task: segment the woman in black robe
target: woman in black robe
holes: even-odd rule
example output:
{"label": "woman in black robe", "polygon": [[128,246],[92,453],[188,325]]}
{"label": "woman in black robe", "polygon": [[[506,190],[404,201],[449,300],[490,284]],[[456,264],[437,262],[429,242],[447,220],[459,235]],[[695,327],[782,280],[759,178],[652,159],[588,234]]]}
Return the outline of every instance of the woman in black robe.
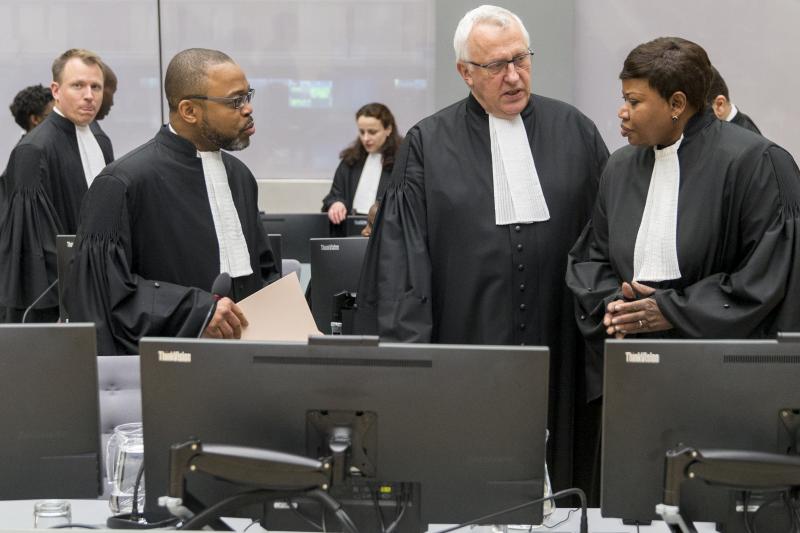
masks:
{"label": "woman in black robe", "polygon": [[[620,76],[624,101],[619,111],[621,133],[631,144],[613,153],[604,170],[593,217],[570,252],[566,279],[577,300],[576,313],[578,325],[593,347],[600,370],[604,338],[633,335],[681,338],[753,338],[773,336],[777,330],[800,330],[800,312],[798,308],[800,233],[800,173],[790,153],[763,137],[718,119],[705,104],[712,68],[704,50],[696,44],[679,38],[660,38],[637,47],[627,56]],[[678,180],[673,185],[674,216],[661,209],[666,196],[655,193],[659,185],[656,179],[659,154],[672,148],[677,154],[673,168]],[[669,215],[649,226],[643,222],[646,208]],[[648,247],[662,252],[641,261],[654,267],[638,269],[634,265]]]}
{"label": "woman in black robe", "polygon": [[[361,107],[355,115],[358,132],[358,138],[340,153],[341,162],[337,167],[330,192],[323,200],[322,212],[327,212],[331,223],[338,225],[350,214],[354,214],[358,211],[353,204],[368,155],[380,153],[382,157],[382,168],[376,196],[370,203],[379,200],[388,183],[393,167],[395,154],[402,141],[402,137],[398,133],[395,119],[388,107],[379,103],[371,103]],[[369,207],[359,212],[367,215]]]}

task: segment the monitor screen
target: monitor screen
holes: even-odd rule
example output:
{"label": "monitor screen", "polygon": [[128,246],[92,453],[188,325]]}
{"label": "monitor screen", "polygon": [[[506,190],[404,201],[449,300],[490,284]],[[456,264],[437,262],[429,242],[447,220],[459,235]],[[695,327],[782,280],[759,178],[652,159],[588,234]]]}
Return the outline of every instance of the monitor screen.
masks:
{"label": "monitor screen", "polygon": [[[654,507],[663,500],[665,453],[679,444],[701,449],[724,449],[787,453],[798,430],[787,429],[784,420],[797,417],[800,401],[800,343],[768,340],[607,340],[606,344],[603,423],[601,512],[604,516],[642,522],[657,518]],[[730,491],[692,480],[681,485],[681,509],[696,521],[723,522],[737,519],[728,516],[734,503]]]}
{"label": "monitor screen", "polygon": [[331,232],[329,220],[326,213],[275,214],[269,214],[261,213],[261,221],[269,234],[281,234],[282,242],[282,257],[288,259],[296,259],[302,263],[309,263],[310,259],[309,244],[309,238],[329,237]]}
{"label": "monitor screen", "polygon": [[[360,337],[321,337],[326,344],[273,344],[252,342],[146,338],[140,341],[146,474],[146,510],[156,512],[158,497],[167,494],[169,446],[195,437],[204,443],[250,446],[305,456],[319,455],[320,429],[310,422],[316,412],[342,416],[359,412],[372,418],[371,432],[365,440],[373,444],[363,447],[372,467],[360,478],[349,477],[343,505],[360,523],[360,531],[379,531],[370,486],[414,486],[421,523],[458,523],[540,497],[543,491],[549,356],[547,348],[402,344],[371,344]],[[199,474],[188,486],[207,505],[222,499],[226,486]],[[540,523],[541,505],[506,516],[508,523]],[[308,530],[308,522],[281,525],[281,529]],[[342,498],[341,487],[332,486],[330,492]],[[277,514],[270,506],[269,517]]]}
{"label": "monitor screen", "polygon": [[95,498],[101,494],[99,416],[95,329],[93,324],[0,324],[0,389],[4,399],[0,403],[0,425],[2,429],[0,440],[0,499],[65,498]]}
{"label": "monitor screen", "polygon": [[311,239],[311,299],[311,309],[318,329],[325,334],[331,334],[331,325],[334,309],[333,296],[342,292],[357,292],[361,269],[368,241],[366,237],[348,237],[344,238]]}

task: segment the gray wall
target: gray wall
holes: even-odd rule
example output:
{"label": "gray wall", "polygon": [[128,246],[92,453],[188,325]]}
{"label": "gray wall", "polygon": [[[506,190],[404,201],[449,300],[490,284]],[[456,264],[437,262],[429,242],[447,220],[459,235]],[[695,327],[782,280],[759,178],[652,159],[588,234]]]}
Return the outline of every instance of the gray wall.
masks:
{"label": "gray wall", "polygon": [[795,158],[800,157],[800,107],[793,100],[800,90],[800,41],[797,28],[800,17],[800,1],[796,0],[675,0],[667,2],[577,0],[575,14],[575,104],[594,120],[611,150],[626,144],[619,134],[619,119],[615,116],[622,99],[618,76],[627,53],[635,46],[659,36],[672,35],[687,38],[703,46],[728,84],[732,101],[753,119],[766,136],[789,150]]}
{"label": "gray wall", "polygon": [[[402,132],[427,115],[466,96],[468,90],[456,71],[452,45],[453,31],[465,12],[480,4],[480,0],[247,0],[162,0],[162,40],[159,48],[156,0],[0,0],[0,108],[8,105],[18,89],[33,83],[49,84],[51,60],[68,47],[82,46],[97,50],[119,74],[120,84],[112,113],[102,124],[114,141],[118,157],[149,138],[161,122],[159,51],[166,62],[176,50],[191,46],[220,47],[242,63],[257,90],[254,102],[258,129],[251,148],[240,154],[259,178],[311,177],[279,195],[267,190],[263,197],[276,199],[270,210],[319,210],[321,191],[334,172],[339,150],[356,135],[351,115],[357,106],[369,100],[385,100],[396,112]],[[800,86],[800,43],[794,29],[800,17],[800,0],[675,0],[669,4],[628,0],[507,0],[501,4],[519,14],[531,34],[534,91],[575,104],[596,122],[611,150],[624,144],[618,133],[617,109],[621,100],[618,73],[625,55],[635,45],[661,35],[682,35],[703,45],[728,82],[733,101],[756,121],[766,135],[800,157],[800,108],[792,101]],[[280,88],[283,79],[328,80],[342,72],[348,73],[330,109],[286,110],[286,91]],[[1,167],[20,133],[8,112],[0,110],[0,160]],[[285,145],[291,138],[297,147]]]}

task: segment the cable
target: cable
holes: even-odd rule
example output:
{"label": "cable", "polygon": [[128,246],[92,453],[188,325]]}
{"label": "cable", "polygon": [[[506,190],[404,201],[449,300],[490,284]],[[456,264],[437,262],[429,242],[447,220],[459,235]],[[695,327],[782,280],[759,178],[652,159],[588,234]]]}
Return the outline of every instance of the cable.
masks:
{"label": "cable", "polygon": [[408,490],[406,490],[406,484],[401,485],[402,500],[402,504],[396,500],[396,509],[400,509],[396,514],[395,520],[386,528],[385,533],[393,533],[398,526],[410,504],[410,495]]}
{"label": "cable", "polygon": [[80,529],[100,529],[100,527],[94,525],[75,523],[70,523],[68,524],[60,524],[48,527],[51,529],[69,529],[73,528]]}
{"label": "cable", "polygon": [[[749,524],[751,528],[752,533],[757,533],[758,531],[757,525],[759,517],[763,514],[765,510],[780,500],[784,500],[786,492],[782,491],[775,496],[769,499],[765,500],[753,514]],[[782,504],[786,505],[785,500]],[[746,519],[746,511],[745,512],[745,521]],[[790,515],[790,521],[792,520]]]}
{"label": "cable", "polygon": [[379,488],[377,485],[373,490],[370,491],[372,502],[377,515],[378,519],[379,526],[382,533],[386,533],[386,529],[383,514],[383,512],[381,511],[377,495]]}
{"label": "cable", "polygon": [[21,323],[25,323],[28,315],[33,308],[47,295],[52,288],[58,284],[58,277],[56,280],[51,283],[33,302],[31,305],[26,308],[21,319]]}
{"label": "cable", "polygon": [[339,502],[332,497],[326,492],[319,489],[314,489],[309,491],[308,490],[308,495],[316,498],[319,500],[331,510],[344,528],[344,533],[358,533],[358,529],[352,521],[348,514],[344,510]]}
{"label": "cable", "polygon": [[133,489],[133,498],[131,511],[131,515],[130,517],[131,521],[138,522],[139,518],[139,510],[138,499],[140,486],[141,482],[144,472],[144,461],[142,461],[139,468],[135,481]]}
{"label": "cable", "polygon": [[295,504],[294,500],[288,500],[288,504],[290,509],[300,518],[309,524],[317,530],[322,531],[324,530],[324,524],[319,524],[315,522],[311,518],[307,516],[299,510],[299,504]]}
{"label": "cable", "polygon": [[557,527],[562,524],[566,523],[570,519],[572,514],[577,511],[581,509],[579,508],[573,508],[568,510],[568,512],[566,517],[562,520],[554,524],[552,524],[548,525],[543,523],[542,526],[546,529],[551,529]]}
{"label": "cable", "polygon": [[554,500],[571,495],[578,495],[581,502],[581,507],[582,513],[580,525],[580,533],[587,533],[588,529],[585,493],[580,489],[576,488],[572,488],[556,492],[548,497],[538,498],[534,500],[479,517],[455,526],[435,532],[436,533],[448,533],[470,525],[476,525],[480,523],[485,523],[490,519],[523,509],[542,502],[546,500]]}
{"label": "cable", "polygon": [[[746,533],[753,533],[749,516],[750,491],[742,491],[743,511],[743,520]],[[762,504],[759,509],[765,505],[766,504]]]}
{"label": "cable", "polygon": [[[182,525],[179,529],[185,530],[200,529],[216,518],[223,515],[226,511],[233,509],[252,503],[260,503],[266,500],[275,499],[279,497],[286,497],[286,493],[278,493],[274,491],[262,490],[253,491],[242,493],[226,498],[197,514]],[[296,492],[292,492],[291,495],[296,495]]]}

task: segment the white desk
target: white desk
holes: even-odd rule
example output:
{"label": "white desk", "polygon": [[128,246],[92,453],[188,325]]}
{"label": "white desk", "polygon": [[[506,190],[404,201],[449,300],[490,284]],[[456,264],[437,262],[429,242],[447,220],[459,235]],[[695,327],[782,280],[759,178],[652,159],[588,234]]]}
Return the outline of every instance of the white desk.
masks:
{"label": "white desk", "polygon": [[[33,508],[36,500],[15,500],[11,501],[0,501],[0,530],[24,530],[33,528]],[[70,500],[72,507],[72,523],[104,527],[106,519],[110,514],[107,500]],[[533,528],[533,532],[564,533],[575,533],[579,532],[580,516],[579,510],[571,513],[568,520],[554,527],[553,526],[566,519],[570,510],[558,508],[542,527]],[[636,527],[623,525],[620,520],[601,517],[599,509],[589,509],[589,531],[595,533],[637,533]],[[640,526],[639,533],[668,533],[668,528],[661,522],[648,526]],[[491,533],[498,530],[488,526],[462,528],[458,531],[466,533]],[[238,531],[243,531],[251,522],[245,519],[228,519],[227,522]],[[712,533],[716,531],[711,524],[696,524],[700,533]],[[257,524],[247,529],[247,533],[265,532]],[[446,527],[445,525],[432,525],[429,529],[429,533],[434,533]],[[523,530],[515,530],[508,533],[523,533]]]}

